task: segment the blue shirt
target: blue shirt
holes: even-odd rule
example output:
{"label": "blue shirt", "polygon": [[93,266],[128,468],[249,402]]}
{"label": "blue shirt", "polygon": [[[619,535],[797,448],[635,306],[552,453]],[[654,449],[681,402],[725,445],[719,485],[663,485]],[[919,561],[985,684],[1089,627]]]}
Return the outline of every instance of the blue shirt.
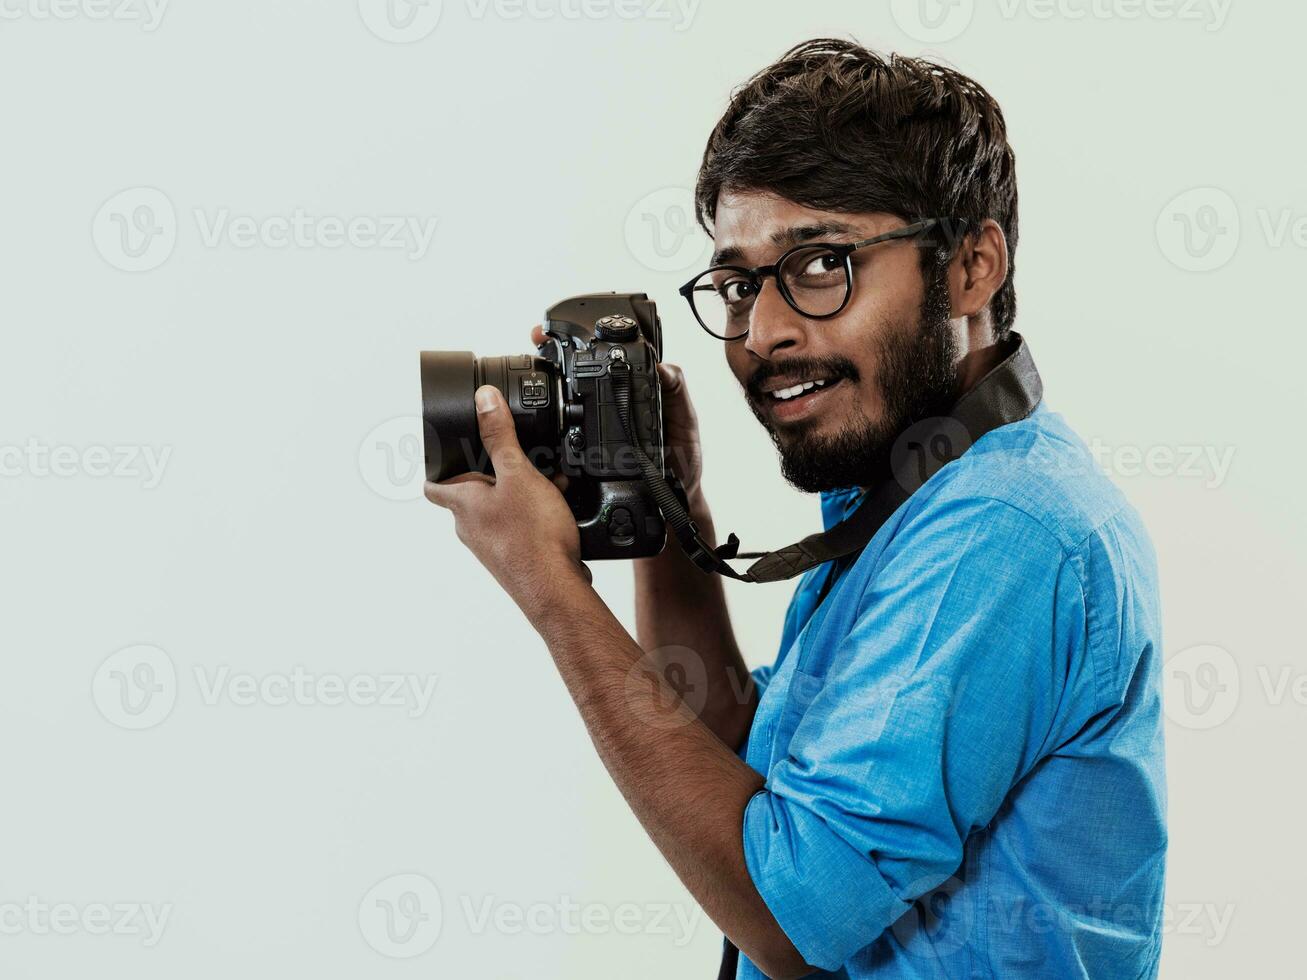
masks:
{"label": "blue shirt", "polygon": [[[744,811],[743,842],[748,870],[766,904],[805,960],[830,976],[856,978],[1135,978],[1156,976],[1161,940],[1166,821],[1160,684],[1161,644],[1155,558],[1141,522],[1061,417],[1041,407],[1028,419],[991,431],[925,483],[889,520],[818,604],[830,563],[805,574],[789,607],[777,663],[754,673],[763,690],[744,758],[767,782]],[[857,494],[847,491],[822,495],[827,527],[849,512]],[[742,956],[738,978],[764,976]]]}

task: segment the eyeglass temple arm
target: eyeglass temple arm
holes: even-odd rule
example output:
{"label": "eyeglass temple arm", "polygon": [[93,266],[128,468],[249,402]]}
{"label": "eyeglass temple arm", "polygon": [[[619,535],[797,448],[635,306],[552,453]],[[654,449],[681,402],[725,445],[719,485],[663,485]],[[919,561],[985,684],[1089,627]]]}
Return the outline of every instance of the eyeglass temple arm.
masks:
{"label": "eyeglass temple arm", "polygon": [[941,219],[932,218],[917,222],[865,240],[852,243],[853,249],[860,249],[864,247],[888,241],[914,236],[928,230],[941,223]]}

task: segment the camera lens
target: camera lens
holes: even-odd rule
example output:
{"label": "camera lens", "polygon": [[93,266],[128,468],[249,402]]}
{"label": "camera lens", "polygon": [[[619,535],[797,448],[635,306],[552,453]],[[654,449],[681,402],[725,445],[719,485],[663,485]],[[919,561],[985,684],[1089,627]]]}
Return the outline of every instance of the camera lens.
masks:
{"label": "camera lens", "polygon": [[548,472],[559,458],[562,420],[557,368],[545,359],[528,355],[477,358],[470,352],[426,351],[420,353],[424,444],[427,480],[441,481],[466,472],[494,472],[480,438],[473,397],[477,388],[488,383],[499,390],[511,409],[520,446],[536,466]]}

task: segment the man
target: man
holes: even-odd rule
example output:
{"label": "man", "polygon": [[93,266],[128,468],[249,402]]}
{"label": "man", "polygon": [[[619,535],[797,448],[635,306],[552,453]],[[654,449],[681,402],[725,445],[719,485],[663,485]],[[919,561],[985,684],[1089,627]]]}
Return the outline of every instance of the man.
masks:
{"label": "man", "polygon": [[[788,611],[778,662],[747,677],[729,620],[720,577],[700,573],[676,544],[636,565],[637,643],[588,584],[572,516],[557,488],[524,459],[503,400],[486,387],[476,393],[480,425],[498,477],[471,475],[427,488],[429,499],[453,511],[458,535],[495,576],[544,638],[611,775],[666,860],[739,952],[737,976],[1140,978],[1157,973],[1166,836],[1159,681],[1160,637],[1154,556],[1140,522],[1062,419],[1043,406],[987,432],[913,491],[859,552],[806,573]],[[854,509],[863,491],[891,484],[905,433],[949,410],[1025,348],[1014,333],[1015,165],[998,104],[970,78],[920,60],[879,56],[851,43],[823,40],[799,45],[738,90],[706,147],[696,197],[716,246],[713,268],[684,290],[702,326],[723,339],[725,357],[796,487],[820,493],[828,527]],[[680,371],[663,368],[667,439],[698,527],[712,536],[694,413]],[[649,725],[667,694],[660,650],[692,648],[709,674],[707,698],[678,725]],[[518,561],[521,540],[533,541],[532,562]]]}

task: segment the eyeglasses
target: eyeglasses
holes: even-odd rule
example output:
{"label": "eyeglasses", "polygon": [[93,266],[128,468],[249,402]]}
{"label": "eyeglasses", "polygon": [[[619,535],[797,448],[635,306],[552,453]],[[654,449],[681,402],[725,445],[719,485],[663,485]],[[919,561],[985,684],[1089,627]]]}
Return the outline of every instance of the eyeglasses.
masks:
{"label": "eyeglasses", "polygon": [[679,291],[689,304],[699,324],[713,337],[728,341],[741,339],[748,334],[751,310],[766,278],[774,278],[781,296],[789,306],[804,317],[819,320],[832,318],[844,310],[851,298],[853,282],[852,253],[860,249],[886,242],[920,235],[942,224],[944,219],[931,218],[867,239],[851,243],[804,243],[787,250],[774,264],[753,268],[725,265],[710,268],[682,286]]}

